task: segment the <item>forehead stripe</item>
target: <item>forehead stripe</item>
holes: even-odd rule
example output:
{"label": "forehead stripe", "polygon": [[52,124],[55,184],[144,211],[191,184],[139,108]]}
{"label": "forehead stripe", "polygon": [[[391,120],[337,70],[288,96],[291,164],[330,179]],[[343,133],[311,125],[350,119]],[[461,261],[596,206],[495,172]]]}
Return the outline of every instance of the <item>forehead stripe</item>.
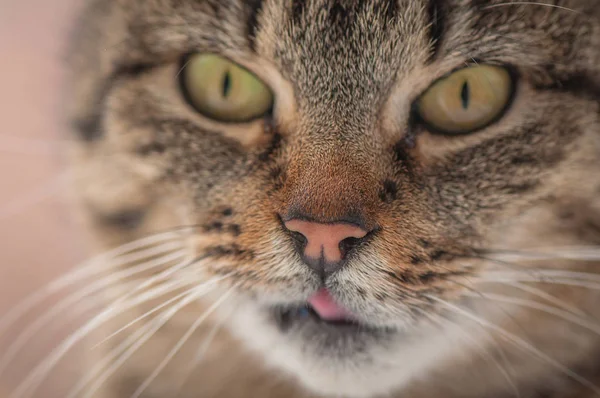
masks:
{"label": "forehead stripe", "polygon": [[428,9],[430,24],[429,32],[432,45],[431,55],[430,60],[433,61],[439,52],[445,28],[446,10],[443,3],[443,0],[429,0]]}
{"label": "forehead stripe", "polygon": [[247,22],[247,35],[250,49],[255,52],[255,43],[256,35],[260,28],[258,18],[263,6],[263,0],[248,0],[247,5],[249,12]]}

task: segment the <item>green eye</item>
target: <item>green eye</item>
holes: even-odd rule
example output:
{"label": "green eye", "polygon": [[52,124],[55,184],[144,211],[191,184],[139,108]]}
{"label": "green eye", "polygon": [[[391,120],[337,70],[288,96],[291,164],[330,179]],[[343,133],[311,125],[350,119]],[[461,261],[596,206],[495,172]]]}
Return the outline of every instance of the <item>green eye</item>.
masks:
{"label": "green eye", "polygon": [[417,110],[420,117],[425,124],[440,132],[450,134],[464,134],[476,131],[485,127],[500,117],[508,107],[512,97],[514,86],[512,76],[506,68],[488,65],[479,65],[461,69],[434,83],[417,101]]}
{"label": "green eye", "polygon": [[273,94],[264,83],[253,74],[236,64],[222,57],[212,54],[195,54],[188,59],[181,73],[181,83],[184,94],[189,103],[199,112],[207,117],[221,122],[240,123],[251,121],[264,116],[272,109],[274,99]]}

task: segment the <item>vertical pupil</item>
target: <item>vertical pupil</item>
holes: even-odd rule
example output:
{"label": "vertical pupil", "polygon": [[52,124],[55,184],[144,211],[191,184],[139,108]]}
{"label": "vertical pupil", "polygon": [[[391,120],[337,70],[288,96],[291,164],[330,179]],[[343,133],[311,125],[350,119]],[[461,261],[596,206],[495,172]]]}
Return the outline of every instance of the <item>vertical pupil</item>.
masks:
{"label": "vertical pupil", "polygon": [[466,80],[463,84],[461,91],[461,95],[462,105],[465,110],[468,109],[469,105],[470,97],[470,91],[469,86],[467,81]]}
{"label": "vertical pupil", "polygon": [[231,89],[231,75],[229,70],[227,70],[224,77],[223,82],[223,93],[222,91],[223,97],[227,98],[229,96]]}

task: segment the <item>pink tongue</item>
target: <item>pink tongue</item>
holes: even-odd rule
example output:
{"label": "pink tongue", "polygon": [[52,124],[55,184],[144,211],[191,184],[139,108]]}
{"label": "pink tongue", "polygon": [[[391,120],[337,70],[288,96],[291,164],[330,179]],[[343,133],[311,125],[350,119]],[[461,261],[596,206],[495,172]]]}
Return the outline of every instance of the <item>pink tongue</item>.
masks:
{"label": "pink tongue", "polygon": [[320,290],[307,300],[308,302],[313,309],[323,320],[330,321],[336,321],[347,320],[352,317],[348,311],[336,304],[326,288]]}

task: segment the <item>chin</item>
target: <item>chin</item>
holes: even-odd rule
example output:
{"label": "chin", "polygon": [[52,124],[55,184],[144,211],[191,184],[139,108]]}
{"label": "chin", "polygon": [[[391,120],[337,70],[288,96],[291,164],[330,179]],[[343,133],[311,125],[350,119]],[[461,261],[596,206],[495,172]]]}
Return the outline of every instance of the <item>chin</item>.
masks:
{"label": "chin", "polygon": [[235,314],[231,319],[231,331],[236,335],[250,348],[258,353],[271,368],[282,371],[298,381],[306,389],[321,396],[374,397],[385,395],[405,387],[414,379],[461,349],[456,336],[459,330],[441,329],[426,322],[412,321],[383,325],[379,317],[371,322],[366,315],[345,313],[335,318],[321,308],[315,308],[310,301],[289,303],[267,304],[245,299],[236,300]]}

